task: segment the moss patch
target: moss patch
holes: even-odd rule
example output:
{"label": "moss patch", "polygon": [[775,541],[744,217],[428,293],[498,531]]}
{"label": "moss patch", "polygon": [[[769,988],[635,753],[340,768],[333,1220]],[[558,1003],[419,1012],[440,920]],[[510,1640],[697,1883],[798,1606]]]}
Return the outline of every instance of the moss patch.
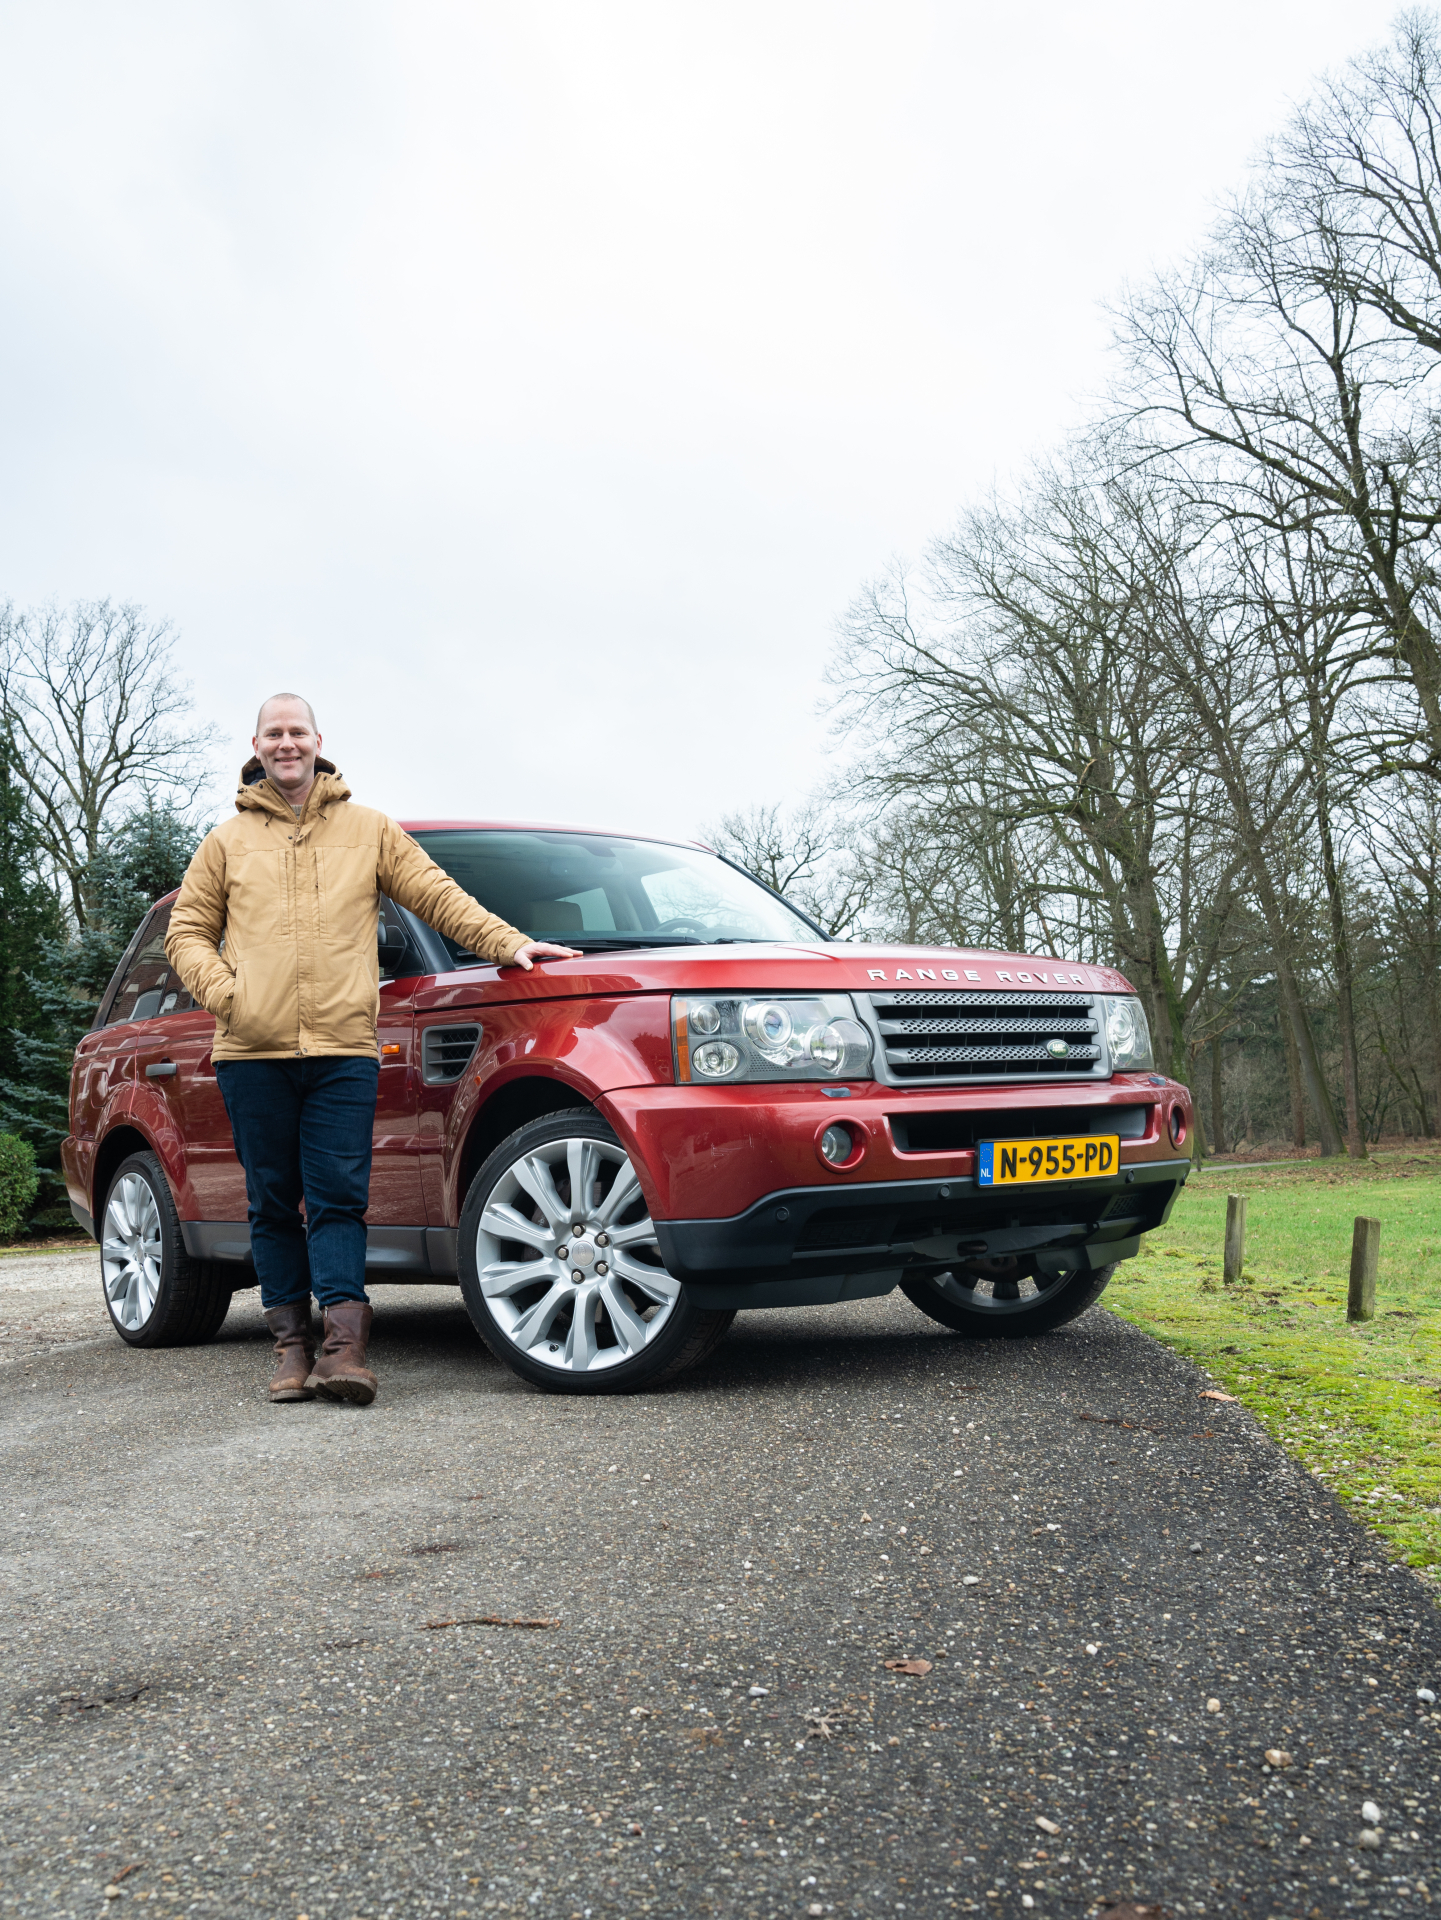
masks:
{"label": "moss patch", "polygon": [[[1410,1564],[1441,1582],[1441,1153],[1418,1149],[1355,1164],[1315,1160],[1262,1171],[1223,1165],[1193,1176],[1166,1226],[1148,1238],[1138,1259],[1123,1265],[1105,1296],[1105,1305],[1207,1370],[1257,1416],[1269,1433]],[[1345,1318],[1353,1219],[1360,1213],[1382,1221],[1375,1320],[1351,1326]],[[1221,1279],[1227,1193],[1247,1195],[1247,1254],[1243,1284],[1227,1289]]]}

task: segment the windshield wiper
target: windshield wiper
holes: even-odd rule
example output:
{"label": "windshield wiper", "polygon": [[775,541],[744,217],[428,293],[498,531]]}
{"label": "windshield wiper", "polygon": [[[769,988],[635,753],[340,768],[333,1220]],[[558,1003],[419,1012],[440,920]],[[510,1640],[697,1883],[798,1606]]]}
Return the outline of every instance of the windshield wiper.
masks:
{"label": "windshield wiper", "polygon": [[552,936],[557,944],[571,945],[583,950],[633,949],[639,947],[670,945],[696,945],[708,943],[697,936],[677,933],[653,934],[638,932],[633,934],[617,933],[586,933]]}

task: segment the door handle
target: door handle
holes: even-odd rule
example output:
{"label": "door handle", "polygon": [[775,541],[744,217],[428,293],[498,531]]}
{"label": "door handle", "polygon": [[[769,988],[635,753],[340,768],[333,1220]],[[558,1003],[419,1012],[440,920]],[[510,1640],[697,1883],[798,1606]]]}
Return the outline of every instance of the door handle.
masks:
{"label": "door handle", "polygon": [[146,1065],[144,1071],[146,1079],[162,1079],[176,1076],[178,1070],[176,1064],[172,1062],[160,1062]]}

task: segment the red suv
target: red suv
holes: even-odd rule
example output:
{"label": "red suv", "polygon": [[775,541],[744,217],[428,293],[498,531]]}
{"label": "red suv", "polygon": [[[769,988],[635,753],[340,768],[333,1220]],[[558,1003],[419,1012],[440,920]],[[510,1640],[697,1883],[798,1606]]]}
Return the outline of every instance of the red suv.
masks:
{"label": "red suv", "polygon": [[[374,1280],[459,1283],[476,1328],[497,1357],[538,1387],[567,1392],[617,1392],[657,1383],[709,1352],[738,1309],[832,1303],[902,1290],[927,1316],[973,1338],[1038,1334],[1077,1316],[1168,1213],[1188,1171],[1189,1093],[1154,1070],[1144,1011],[1124,979],[1108,968],[974,951],[840,944],[725,858],[694,845],[535,826],[420,822],[408,830],[471,895],[530,934],[583,949],[583,957],[522,972],[482,962],[387,900],[380,901],[379,1077],[367,1264]],[[219,1329],[233,1290],[253,1285],[245,1190],[211,1059],[214,1020],[194,1005],[164,958],[172,895],[155,906],[134,937],[75,1056],[64,1163],[74,1216],[100,1243],[105,1301],[120,1337],[141,1347],[207,1340]]]}

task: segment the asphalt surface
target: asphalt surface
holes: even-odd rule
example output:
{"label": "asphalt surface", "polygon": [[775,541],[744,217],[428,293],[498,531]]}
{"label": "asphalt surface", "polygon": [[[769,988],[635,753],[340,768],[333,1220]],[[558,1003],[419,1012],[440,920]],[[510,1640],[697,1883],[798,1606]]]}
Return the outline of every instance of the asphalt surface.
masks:
{"label": "asphalt surface", "polygon": [[[707,1365],[653,1397],[587,1401],[536,1395],[486,1357],[451,1291],[376,1288],[376,1406],[268,1405],[269,1354],[252,1292],[209,1348],[132,1353],[107,1331],[90,1258],[0,1262],[4,1551],[1,1912],[22,1915],[227,1914],[303,1920],[444,1916],[1091,1914],[1104,1899],[1150,1900],[1174,1915],[1416,1914],[1441,1897],[1441,1714],[1416,1691],[1441,1688],[1441,1613],[1236,1406],[1198,1399],[1206,1379],[1100,1309],[1048,1340],[969,1346],[924,1319],[902,1299],[741,1318]],[[481,1615],[556,1625],[475,1625]]]}

